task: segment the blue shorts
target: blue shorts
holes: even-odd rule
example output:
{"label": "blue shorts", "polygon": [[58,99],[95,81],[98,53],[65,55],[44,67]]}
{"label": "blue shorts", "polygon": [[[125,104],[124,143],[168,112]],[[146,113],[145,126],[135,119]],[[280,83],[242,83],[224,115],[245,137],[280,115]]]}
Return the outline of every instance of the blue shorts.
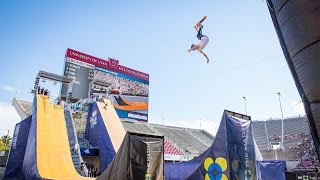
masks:
{"label": "blue shorts", "polygon": [[197,34],[197,37],[200,41],[202,37],[206,35],[202,35],[202,30],[203,26],[200,26],[200,27]]}

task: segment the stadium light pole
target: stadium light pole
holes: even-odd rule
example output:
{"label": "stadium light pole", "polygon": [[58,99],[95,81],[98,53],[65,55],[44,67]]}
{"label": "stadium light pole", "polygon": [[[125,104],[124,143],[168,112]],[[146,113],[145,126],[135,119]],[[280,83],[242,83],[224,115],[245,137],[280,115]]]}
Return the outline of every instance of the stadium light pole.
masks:
{"label": "stadium light pole", "polygon": [[162,114],[162,126],[164,121],[163,111]]}
{"label": "stadium light pole", "polygon": [[247,114],[246,101],[246,97],[244,95],[243,97],[245,109],[246,116]]}
{"label": "stadium light pole", "polygon": [[284,134],[284,127],[283,116],[283,112],[282,107],[281,100],[280,96],[281,98],[281,93],[279,92],[277,93],[279,97],[279,102],[281,113],[281,117],[282,131],[281,140],[283,146]]}

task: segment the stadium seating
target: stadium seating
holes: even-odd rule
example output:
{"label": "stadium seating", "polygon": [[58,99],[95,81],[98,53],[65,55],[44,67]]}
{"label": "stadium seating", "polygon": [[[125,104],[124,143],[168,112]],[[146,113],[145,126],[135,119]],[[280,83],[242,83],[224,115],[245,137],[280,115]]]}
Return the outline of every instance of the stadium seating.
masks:
{"label": "stadium seating", "polygon": [[166,139],[165,138],[164,147],[164,152],[165,154],[178,155],[182,155],[183,153],[181,150],[176,147],[175,146],[170,140]]}
{"label": "stadium seating", "polygon": [[151,125],[160,132],[166,137],[176,144],[181,148],[188,154],[198,155],[199,154],[205,151],[208,147],[207,145],[202,142],[197,138],[187,131],[191,131],[187,128],[183,128],[168,126],[153,124]]}
{"label": "stadium seating", "polygon": [[255,140],[259,149],[267,149],[268,147],[268,139],[265,126],[267,126],[266,125],[265,121],[253,121],[253,125],[252,123],[253,128],[253,132]]}
{"label": "stadium seating", "polygon": [[281,143],[282,139],[281,135],[282,135],[282,119],[272,119],[264,121],[253,121],[253,134],[257,144],[262,156],[266,160],[272,160],[276,159],[281,160],[293,160],[297,159],[296,154],[300,149],[294,147],[302,143],[304,138],[305,137],[301,135],[310,135],[310,131],[307,119],[304,115],[300,117],[292,117],[283,119],[284,131],[284,135],[283,148],[275,151],[270,148],[270,143]]}
{"label": "stadium seating", "polygon": [[209,147],[213,142],[214,137],[206,131],[202,130],[194,129],[188,129],[187,127],[186,131],[195,137],[204,144]]}
{"label": "stadium seating", "polygon": [[142,122],[123,121],[122,120],[122,124],[127,131],[141,133],[148,134],[159,135],[163,135],[160,133],[155,129],[148,123]]}

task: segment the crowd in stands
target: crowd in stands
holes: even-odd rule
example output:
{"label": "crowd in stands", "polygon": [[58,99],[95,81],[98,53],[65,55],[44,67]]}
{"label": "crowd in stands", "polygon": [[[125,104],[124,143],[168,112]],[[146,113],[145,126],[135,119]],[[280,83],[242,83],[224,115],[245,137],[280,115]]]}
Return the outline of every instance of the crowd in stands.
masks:
{"label": "crowd in stands", "polygon": [[269,140],[280,140],[281,138],[281,136],[276,134],[275,134],[271,136],[270,135]]}
{"label": "crowd in stands", "polygon": [[81,175],[87,177],[97,177],[98,175],[98,168],[97,168],[91,163],[81,163]]}
{"label": "crowd in stands", "polygon": [[[301,161],[300,162],[296,167],[297,168],[315,168],[320,166],[320,164],[317,156],[315,147],[312,138],[311,134],[309,133],[300,132],[300,133],[291,134],[287,135],[284,136],[284,141],[294,140],[296,142],[288,147],[290,148],[288,149],[294,149],[296,153],[295,155],[297,160]],[[282,136],[278,136],[277,134],[273,135],[268,139],[273,140],[280,140]]]}
{"label": "crowd in stands", "polygon": [[[286,144],[286,141],[293,141],[295,142],[288,147],[288,148],[294,150],[295,150],[296,154],[295,153],[295,158],[301,162],[295,167],[298,168],[313,168],[320,167],[320,163],[319,162],[314,144],[312,138],[311,134],[309,133],[300,132],[300,133],[291,134],[287,135],[284,135],[284,144]],[[269,136],[269,140],[281,140],[281,136],[276,134],[272,134],[274,135]]]}
{"label": "crowd in stands", "polygon": [[[309,136],[309,133],[305,133],[301,132],[302,133],[297,133],[288,135],[284,135],[284,140],[288,140],[297,138],[300,139],[298,138],[303,138]],[[274,134],[270,136],[269,135],[269,140],[279,140],[281,139],[281,135]]]}
{"label": "crowd in stands", "polygon": [[44,89],[43,87],[38,86],[37,89],[37,94],[41,94],[44,95],[49,96],[49,92],[48,89]]}
{"label": "crowd in stands", "polygon": [[307,134],[301,133],[300,133],[295,137],[300,137],[301,139],[298,143],[293,146],[288,147],[291,148],[293,148],[297,150],[296,153],[296,158],[301,161],[300,162],[297,167],[306,168],[315,167],[319,167],[320,164],[318,158],[315,148],[312,138],[311,134],[305,133]]}

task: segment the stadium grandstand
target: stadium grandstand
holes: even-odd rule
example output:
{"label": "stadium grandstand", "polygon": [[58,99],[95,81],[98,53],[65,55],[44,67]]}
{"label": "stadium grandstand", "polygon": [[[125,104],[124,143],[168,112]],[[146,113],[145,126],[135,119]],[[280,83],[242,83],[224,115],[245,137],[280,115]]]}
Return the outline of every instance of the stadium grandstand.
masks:
{"label": "stadium grandstand", "polygon": [[310,131],[308,121],[306,116],[301,116],[297,117],[291,117],[283,119],[283,137],[283,143],[282,140],[282,119],[271,119],[263,121],[253,121],[253,134],[258,147],[262,156],[264,160],[285,160],[292,163],[292,168],[305,168],[317,166],[319,164],[315,148]]}
{"label": "stadium grandstand", "polygon": [[[297,117],[291,117],[283,119],[284,131],[283,143],[282,140],[282,119],[274,119],[253,121],[253,135],[259,150],[264,160],[286,160],[287,164],[291,164],[292,168],[297,167],[307,167],[316,165],[318,162],[306,115]],[[214,136],[204,130],[180,127],[169,126],[142,122],[124,121],[121,123],[127,131],[139,133],[143,133],[155,135],[164,135],[165,139],[164,145],[165,159],[167,161],[184,161],[189,160],[197,156],[206,150],[212,143],[214,139]],[[80,111],[76,111],[73,114],[73,118],[78,137],[80,147],[85,148],[94,148],[85,137],[85,128],[87,120],[87,114]],[[13,105],[21,117],[24,117],[31,113],[31,102],[15,99],[13,99]]]}

